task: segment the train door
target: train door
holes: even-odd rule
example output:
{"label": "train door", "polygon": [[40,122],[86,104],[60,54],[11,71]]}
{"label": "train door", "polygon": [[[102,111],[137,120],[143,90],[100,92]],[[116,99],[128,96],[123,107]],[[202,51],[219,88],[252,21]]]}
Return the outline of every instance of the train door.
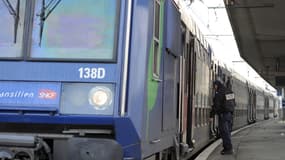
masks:
{"label": "train door", "polygon": [[187,113],[188,105],[188,96],[189,98],[188,91],[187,83],[186,79],[188,71],[187,66],[187,56],[189,43],[188,41],[189,37],[186,30],[186,26],[184,25],[181,26],[182,30],[182,54],[180,62],[180,80],[179,85],[180,83],[180,89],[179,94],[180,92],[179,107],[179,130],[180,136],[179,138],[181,142],[185,144],[187,143],[186,139],[187,135],[187,121],[188,117]]}
{"label": "train door", "polygon": [[187,113],[188,117],[187,122],[187,142],[191,147],[195,147],[193,145],[192,138],[193,140],[193,132],[195,120],[194,111],[194,99],[195,93],[196,67],[196,54],[194,50],[194,44],[195,40],[193,36],[191,34],[190,36],[190,44],[188,45],[187,61],[187,69],[188,69],[186,78],[185,80],[187,84],[188,99],[187,100],[188,105],[187,108]]}
{"label": "train door", "polygon": [[[218,121],[218,117],[217,113],[214,117],[214,120],[212,121],[210,127],[211,125],[211,131],[212,133],[210,134],[217,136],[219,136],[220,132],[219,134],[219,128],[218,130],[219,125]],[[222,70],[218,63],[220,62],[216,62],[216,64],[214,66],[214,74],[213,83],[216,80],[221,80],[222,78]],[[212,89],[212,99],[213,99],[215,95],[215,91],[213,87]]]}
{"label": "train door", "polygon": [[194,69],[195,64],[194,45],[194,40],[192,35],[188,32],[184,26],[181,27],[184,28],[182,43],[183,45],[183,52],[181,63],[181,80],[180,78],[181,89],[180,94],[181,92],[181,98],[180,100],[181,102],[179,118],[180,119],[179,128],[181,142],[184,144],[188,144],[189,147],[193,147],[192,140],[192,125],[194,122],[192,118],[193,109],[193,105],[194,83],[195,78]]}
{"label": "train door", "polygon": [[179,74],[178,75],[179,69],[179,57],[174,54],[171,50],[167,50],[164,57],[164,67],[163,88],[163,131],[165,131],[175,129],[176,125],[177,124],[175,120],[176,120],[178,100],[178,85],[177,87],[178,82],[178,78]]}
{"label": "train door", "polygon": [[257,91],[253,90],[253,117],[254,123],[256,121],[257,117],[257,112],[256,109],[257,111],[257,107],[256,98],[257,100],[256,92]]}
{"label": "train door", "polygon": [[264,108],[264,118],[266,121],[269,117],[269,99],[267,95],[265,95]]}
{"label": "train door", "polygon": [[163,88],[162,79],[163,77],[162,72],[163,68],[161,62],[162,64],[162,56],[164,52],[163,47],[163,32],[164,27],[159,21],[163,19],[164,8],[162,4],[161,4],[159,0],[155,0],[153,3],[153,25],[154,23],[153,32],[153,38],[151,46],[151,51],[149,63],[150,68],[149,66],[148,93],[147,106],[148,110],[146,120],[147,118],[147,122],[146,126],[147,130],[146,136],[147,140],[149,140],[151,144],[155,144],[160,142],[160,138],[162,133],[162,108]]}
{"label": "train door", "polygon": [[191,82],[193,78],[191,74],[192,67],[191,58],[191,47],[192,49],[194,44],[195,43],[191,42],[191,36],[189,32],[185,30],[183,34],[183,38],[182,43],[183,41],[183,47],[182,66],[181,65],[182,69],[181,75],[182,74],[180,82],[182,84],[181,89],[181,103],[180,122],[181,122],[179,126],[180,126],[181,139],[183,143],[185,143],[189,144],[187,140],[187,136],[191,135],[192,121],[191,116],[192,118],[192,109],[191,111],[192,105],[192,101],[193,97],[191,97]]}
{"label": "train door", "polygon": [[180,14],[178,10],[175,6],[172,1],[167,1],[166,4],[166,36],[166,45],[165,43],[166,48],[163,57],[163,107],[162,114],[163,112],[162,119],[162,132],[171,131],[177,131],[178,115],[177,117],[178,109],[178,104],[179,84],[180,72],[179,65],[179,61],[182,53],[181,48],[181,43],[182,37],[180,21]]}
{"label": "train door", "polygon": [[250,116],[249,114],[250,119],[250,123],[253,123],[253,94],[252,89],[250,89],[249,98],[250,102],[249,100],[250,104]]}
{"label": "train door", "polygon": [[[217,65],[215,61],[213,63],[212,61],[211,68],[211,79],[210,84],[211,82],[210,87],[210,104],[212,107],[213,102],[212,100],[215,94],[213,86],[213,83],[216,79],[217,74],[216,73],[217,69]],[[213,135],[214,136],[216,132],[215,129],[216,128],[215,125],[215,121],[213,120],[214,121],[210,121],[210,125],[211,135]]]}
{"label": "train door", "polygon": [[248,96],[248,99],[247,104],[248,102],[247,107],[247,121],[248,123],[252,123],[252,116],[251,118],[252,112],[252,92],[250,87],[247,81]]}

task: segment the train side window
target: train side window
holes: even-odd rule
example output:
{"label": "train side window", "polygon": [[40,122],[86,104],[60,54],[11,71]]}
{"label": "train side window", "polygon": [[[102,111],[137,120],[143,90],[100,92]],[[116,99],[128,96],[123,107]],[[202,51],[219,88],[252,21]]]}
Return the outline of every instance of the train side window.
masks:
{"label": "train side window", "polygon": [[160,27],[159,23],[160,25],[160,0],[155,0],[154,11],[154,15],[155,13],[154,18],[154,26],[155,24],[154,29],[154,37],[158,39],[159,40]]}
{"label": "train side window", "polygon": [[160,9],[160,0],[154,0],[154,34],[154,41],[153,48],[154,46],[153,55],[153,77],[154,75],[157,79],[159,76],[160,54],[160,22],[161,18]]}
{"label": "train side window", "polygon": [[153,63],[153,74],[155,77],[159,77],[159,44],[158,42],[154,42],[154,48]]}

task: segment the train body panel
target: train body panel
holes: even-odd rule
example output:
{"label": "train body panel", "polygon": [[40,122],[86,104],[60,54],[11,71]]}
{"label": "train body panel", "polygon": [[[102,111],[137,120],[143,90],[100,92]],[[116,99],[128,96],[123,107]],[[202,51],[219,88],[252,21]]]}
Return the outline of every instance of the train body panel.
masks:
{"label": "train body panel", "polygon": [[233,125],[234,125],[233,128],[236,129],[248,124],[249,116],[249,110],[248,112],[249,104],[249,95],[247,83],[235,77],[233,77],[233,82],[232,87],[233,85],[233,91],[235,94],[235,99],[236,103],[234,116]]}
{"label": "train body panel", "polygon": [[262,90],[256,90],[257,100],[256,99],[257,103],[257,120],[263,120],[264,118],[265,113],[264,110],[265,99],[264,94]]}

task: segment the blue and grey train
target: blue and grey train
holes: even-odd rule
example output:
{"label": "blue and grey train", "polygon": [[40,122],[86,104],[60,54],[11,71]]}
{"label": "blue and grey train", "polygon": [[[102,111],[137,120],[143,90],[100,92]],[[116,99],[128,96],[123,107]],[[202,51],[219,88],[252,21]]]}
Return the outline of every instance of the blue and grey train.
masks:
{"label": "blue and grey train", "polygon": [[255,121],[264,110],[266,102],[271,103],[263,91],[249,86],[246,82],[234,78],[231,72],[223,73],[218,65],[212,59],[212,51],[192,19],[171,0],[10,0],[0,0],[0,129],[0,159],[15,160],[150,160],[158,159],[167,160],[187,159],[214,139],[218,133],[217,128],[218,124],[209,122],[209,113],[211,109],[212,94],[212,81],[219,76],[232,78],[233,88],[243,96],[236,100],[238,105],[235,115],[239,115],[235,120],[235,124],[239,127]]}

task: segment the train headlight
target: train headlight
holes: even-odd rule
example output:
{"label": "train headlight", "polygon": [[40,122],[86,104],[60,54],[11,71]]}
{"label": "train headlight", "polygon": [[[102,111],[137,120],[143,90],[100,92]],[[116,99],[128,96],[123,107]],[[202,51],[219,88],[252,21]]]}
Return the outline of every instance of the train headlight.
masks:
{"label": "train headlight", "polygon": [[113,93],[112,92],[109,88],[102,86],[99,86],[92,88],[89,93],[89,104],[93,106],[94,106],[95,109],[99,110],[103,110],[110,106],[111,106],[112,102]]}
{"label": "train headlight", "polygon": [[114,113],[114,105],[115,89],[115,85],[113,84],[107,84],[99,83],[101,84],[89,83],[64,83],[62,87],[61,99],[60,112],[61,114],[84,115],[113,115]]}

